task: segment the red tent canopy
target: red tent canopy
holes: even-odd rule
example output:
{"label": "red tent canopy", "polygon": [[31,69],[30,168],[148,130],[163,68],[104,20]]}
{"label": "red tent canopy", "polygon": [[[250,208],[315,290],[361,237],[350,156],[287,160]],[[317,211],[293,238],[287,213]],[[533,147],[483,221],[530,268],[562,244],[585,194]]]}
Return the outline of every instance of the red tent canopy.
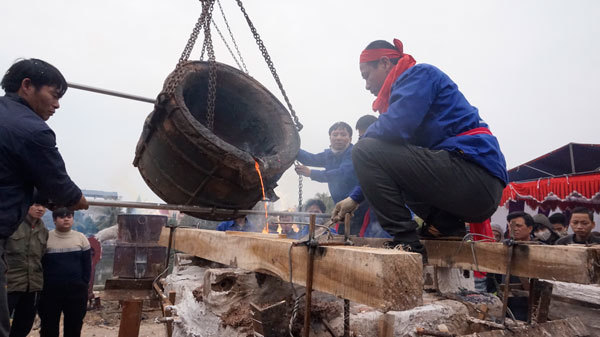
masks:
{"label": "red tent canopy", "polygon": [[584,206],[594,210],[600,213],[600,173],[587,174],[548,178],[541,178],[537,180],[525,182],[514,182],[508,184],[503,193],[500,205],[503,206],[510,200],[514,201],[523,200],[532,208],[540,207],[554,209],[558,207],[562,209],[572,208],[578,206]]}
{"label": "red tent canopy", "polygon": [[532,208],[540,207],[554,209],[558,207],[563,210],[581,206],[600,212],[600,144],[584,144],[570,143],[528,162],[509,170],[509,185],[505,188],[500,205],[504,206],[508,201],[524,201]]}

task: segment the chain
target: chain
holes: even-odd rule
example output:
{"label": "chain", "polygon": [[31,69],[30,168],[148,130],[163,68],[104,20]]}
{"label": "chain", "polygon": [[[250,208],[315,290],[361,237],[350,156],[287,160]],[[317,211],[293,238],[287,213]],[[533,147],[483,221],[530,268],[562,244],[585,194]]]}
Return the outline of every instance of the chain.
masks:
{"label": "chain", "polygon": [[269,68],[272,75],[276,82],[284,98],[293,119],[295,126],[299,132],[303,127],[298,118],[285,91],[269,54],[261,38],[249,17],[243,5],[241,0],[236,0],[236,1],[242,12],[246,20],[260,50]]}
{"label": "chain", "polygon": [[208,84],[207,106],[206,121],[206,126],[209,130],[213,130],[214,126],[214,115],[216,96],[216,79],[217,75],[216,70],[216,61],[212,41],[210,26],[212,19],[212,13],[214,6],[214,0],[203,0],[203,13],[206,12],[204,23],[204,45],[203,49],[206,49],[208,56],[209,69]]}
{"label": "chain", "polygon": [[165,92],[169,95],[173,93],[177,85],[181,82],[183,75],[182,65],[189,59],[192,50],[196,42],[201,29],[204,28],[204,41],[201,56],[202,60],[205,49],[208,53],[209,71],[207,105],[206,126],[209,130],[213,130],[214,124],[214,115],[216,96],[216,61],[212,41],[210,29],[210,24],[212,20],[212,14],[215,0],[201,0],[202,4],[202,12],[196,23],[192,32],[176,66],[174,73],[167,84]]}
{"label": "chain", "polygon": [[[242,69],[242,66],[238,60],[236,56],[233,52],[223,35],[221,31],[214,20],[213,18],[212,23],[214,26],[214,27],[218,33],[233,59],[237,65],[239,69]],[[247,73],[247,69],[245,72]]]}
{"label": "chain", "polygon": [[207,14],[203,5],[203,10],[194,27],[192,32],[182,53],[177,64],[173,75],[167,84],[166,91],[167,94],[172,94],[175,88],[180,82],[183,75],[182,69],[182,65],[188,60],[192,50],[195,44],[201,29],[204,24]]}
{"label": "chain", "polygon": [[[232,42],[240,60],[242,66],[241,68],[244,72],[248,74],[248,71],[245,63],[237,44],[233,34],[229,25],[223,9],[221,5],[220,0],[216,0],[217,3],[223,18],[225,24],[231,38]],[[224,38],[223,41],[225,41]]]}
{"label": "chain", "polygon": [[301,212],[303,207],[303,177],[302,175],[298,175],[298,211]]}

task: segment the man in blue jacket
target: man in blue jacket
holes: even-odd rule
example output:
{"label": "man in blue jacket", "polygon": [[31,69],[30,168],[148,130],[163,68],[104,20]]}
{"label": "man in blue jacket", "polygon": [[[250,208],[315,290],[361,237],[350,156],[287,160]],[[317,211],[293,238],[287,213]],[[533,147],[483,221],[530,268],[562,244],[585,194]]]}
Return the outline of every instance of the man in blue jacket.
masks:
{"label": "man in blue jacket", "polygon": [[[301,149],[298,154],[297,160],[304,165],[297,165],[295,169],[298,174],[308,177],[315,181],[327,183],[332,199],[336,203],[346,198],[358,183],[352,162],[352,128],[346,122],[336,122],[329,128],[330,147],[322,152],[317,154],[310,153]],[[351,234],[355,235],[359,233],[362,223],[364,215],[368,207],[367,203],[362,203],[354,213],[351,224]],[[338,233],[343,234],[344,226],[338,227]],[[321,167],[325,170],[316,170],[308,167]]]}
{"label": "man in blue jacket", "polygon": [[417,223],[411,219],[410,209],[426,222],[421,234],[425,236],[462,236],[466,233],[465,222],[480,222],[490,217],[496,210],[503,190],[508,180],[505,161],[497,140],[480,117],[477,108],[469,104],[456,85],[446,74],[432,65],[416,63],[412,56],[403,53],[402,43],[395,38],[394,45],[382,40],[371,42],[361,54],[359,67],[367,89],[377,97],[372,108],[380,113],[378,120],[370,126],[364,136],[355,146],[352,154],[354,166],[360,184],[350,196],[337,204],[332,217],[339,219],[354,209],[366,197],[382,226],[393,237],[392,246],[400,245],[405,249],[421,253],[426,261],[426,252],[417,235]]}
{"label": "man in blue jacket", "polygon": [[[6,95],[0,98],[0,255],[4,255],[4,248],[6,240],[24,219],[33,200],[34,188],[38,193],[36,199],[43,203],[69,207],[73,210],[89,208],[80,190],[71,180],[67,174],[63,160],[56,147],[55,135],[45,122],[52,116],[59,107],[59,100],[67,90],[67,83],[61,73],[53,66],[41,60],[35,59],[24,59],[13,64],[5,74],[0,84]],[[6,266],[0,260],[0,336],[8,336],[9,322],[6,295]]]}

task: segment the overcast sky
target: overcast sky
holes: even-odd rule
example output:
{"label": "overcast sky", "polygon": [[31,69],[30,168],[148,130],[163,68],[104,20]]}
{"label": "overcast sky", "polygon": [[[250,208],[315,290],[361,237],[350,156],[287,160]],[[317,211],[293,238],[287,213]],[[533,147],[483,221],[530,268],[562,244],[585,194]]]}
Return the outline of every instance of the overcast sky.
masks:
{"label": "overcast sky", "polygon": [[[479,1],[329,1],[245,0],[245,6],[273,59],[284,85],[304,127],[301,135],[303,148],[314,153],[328,147],[327,128],[336,121],[345,121],[353,126],[360,116],[371,112],[373,96],[365,90],[358,68],[358,54],[371,40],[400,38],[406,51],[419,62],[434,64],[450,76],[497,136],[510,168],[570,142],[599,143],[600,116],[597,106],[600,89],[599,47],[600,35],[600,1]],[[1,44],[0,69],[1,74],[18,58],[40,57],[58,67],[69,81],[155,98],[177,61],[201,10],[200,2],[191,0],[151,1],[147,0],[61,1],[3,1],[0,17]],[[126,200],[158,201],[132,165],[135,148],[145,118],[153,106],[149,104],[70,89],[61,101],[61,107],[48,123],[56,132],[58,146],[72,178],[81,188],[117,191]],[[251,75],[281,97],[234,0],[221,0]],[[283,199],[276,208],[287,208],[297,203],[297,177],[291,169],[281,179],[277,192]],[[217,60],[235,66],[219,38],[214,36]],[[305,199],[328,189],[326,185],[305,180]],[[199,59],[199,49],[194,49],[191,59]],[[219,11],[215,9],[217,24],[221,23]]]}

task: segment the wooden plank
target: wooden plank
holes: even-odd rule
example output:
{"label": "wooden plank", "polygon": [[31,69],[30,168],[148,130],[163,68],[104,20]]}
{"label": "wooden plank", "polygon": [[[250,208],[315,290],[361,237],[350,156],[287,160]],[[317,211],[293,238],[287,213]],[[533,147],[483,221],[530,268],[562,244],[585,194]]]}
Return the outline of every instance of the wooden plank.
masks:
{"label": "wooden plank", "polygon": [[[511,269],[511,274],[516,276],[560,281],[583,284],[600,284],[600,247],[562,246],[555,246],[524,244],[515,246]],[[473,244],[477,262],[477,266],[471,249],[471,243],[464,243],[460,241],[430,240],[422,240],[428,252],[429,264],[442,267],[451,267],[502,274],[506,272],[506,261],[507,247],[501,243],[477,242]]]}
{"label": "wooden plank", "polygon": [[[329,246],[318,248],[314,263],[313,289],[383,310],[404,310],[420,305],[422,301],[422,264],[420,255],[396,250],[378,249],[368,247]],[[179,228],[175,231],[173,245],[174,249],[206,259],[246,270],[270,274],[285,280],[289,280],[289,270],[288,253],[294,240],[288,239],[229,234],[217,231],[187,228]],[[307,247],[296,247],[291,250],[294,283],[304,286],[306,278]],[[165,228],[158,243],[166,247],[168,243],[169,230]]]}

